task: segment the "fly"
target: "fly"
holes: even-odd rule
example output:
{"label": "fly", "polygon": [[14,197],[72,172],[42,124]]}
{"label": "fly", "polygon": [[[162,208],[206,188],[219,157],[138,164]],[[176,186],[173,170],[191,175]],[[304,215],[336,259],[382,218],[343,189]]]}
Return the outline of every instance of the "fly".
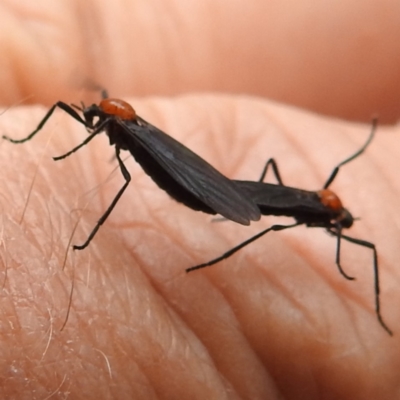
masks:
{"label": "fly", "polygon": [[[308,191],[286,186],[284,186],[275,160],[271,159],[266,163],[259,181],[235,181],[242,191],[246,193],[258,206],[262,215],[288,216],[295,219],[294,223],[287,225],[274,225],[264,230],[216,258],[206,263],[185,269],[189,272],[213,265],[229,257],[244,247],[271,231],[280,231],[302,225],[313,227],[324,228],[331,235],[337,237],[336,264],[340,273],[348,280],[355,279],[344,272],[340,260],[341,239],[371,249],[373,253],[374,286],[375,294],[375,311],[380,325],[392,336],[392,332],[383,320],[380,310],[380,289],[379,280],[378,257],[375,244],[361,239],[351,237],[343,234],[343,230],[351,227],[355,219],[347,209],[343,207],[342,203],[338,196],[328,188],[335,178],[341,167],[361,155],[373,139],[377,125],[377,120],[374,120],[371,132],[365,144],[354,154],[337,165],[333,170],[321,191]],[[272,184],[263,182],[269,167],[271,167],[277,180],[278,184]]]}
{"label": "fly", "polygon": [[108,98],[107,92],[103,91],[101,102],[87,107],[83,106],[69,105],[60,101],[52,106],[33,132],[25,138],[18,140],[3,136],[3,138],[13,143],[23,143],[32,139],[43,127],[56,109],[60,108],[85,127],[90,135],[82,143],[63,155],[52,158],[57,161],[67,157],[89,143],[96,136],[104,131],[108,135],[110,144],[115,146],[115,152],[118,163],[125,182],[105,212],[98,221],[85,242],[81,245],[74,245],[73,248],[81,250],[87,247],[116,205],[131,180],[131,176],[119,155],[121,150],[128,150],[143,169],[161,189],[165,190],[172,198],[192,209],[211,214],[219,214],[228,219],[243,225],[249,225],[251,221],[256,221],[260,219],[261,215],[259,208],[240,188],[237,183],[224,176],[203,159],[176,140],[137,115],[131,105],[124,101],[119,99]]}

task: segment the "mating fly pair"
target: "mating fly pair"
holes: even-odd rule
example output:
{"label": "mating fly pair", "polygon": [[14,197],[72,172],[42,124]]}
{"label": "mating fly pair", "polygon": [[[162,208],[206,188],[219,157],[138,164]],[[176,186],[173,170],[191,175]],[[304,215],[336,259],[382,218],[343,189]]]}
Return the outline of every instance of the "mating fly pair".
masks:
{"label": "mating fly pair", "polygon": [[[110,98],[103,92],[103,98],[99,105],[94,104],[89,107],[70,105],[60,101],[52,106],[34,131],[24,139],[16,140],[3,135],[3,138],[13,143],[23,143],[31,139],[40,131],[58,107],[86,127],[89,135],[83,142],[65,154],[54,158],[54,160],[64,159],[87,144],[97,135],[105,131],[109,138],[110,144],[115,146],[115,154],[125,182],[84,243],[72,247],[79,250],[86,248],[112,211],[130,182],[131,177],[120,156],[120,150],[128,150],[156,184],[173,198],[192,209],[215,215],[220,214],[225,218],[244,225],[260,219],[261,215],[273,215],[293,217],[296,222],[289,225],[273,225],[210,262],[186,269],[188,272],[212,265],[228,257],[270,231],[279,231],[301,225],[324,228],[332,235],[337,237],[336,263],[341,274],[347,279],[354,279],[345,273],[340,264],[340,244],[342,239],[372,249],[374,255],[375,301],[376,314],[380,323],[388,333],[393,334],[384,322],[380,313],[378,264],[375,244],[344,235],[342,231],[352,226],[354,219],[342,205],[338,197],[328,188],[334,179],[340,167],[357,157],[363,152],[372,139],[376,126],[375,120],[369,139],[359,151],[338,165],[334,170],[321,191],[311,192],[289,187],[283,185],[276,163],[272,159],[268,161],[259,182],[231,180],[225,177],[203,159],[174,139],[138,116],[133,108],[125,101]],[[262,182],[270,165],[278,181],[277,185]]]}

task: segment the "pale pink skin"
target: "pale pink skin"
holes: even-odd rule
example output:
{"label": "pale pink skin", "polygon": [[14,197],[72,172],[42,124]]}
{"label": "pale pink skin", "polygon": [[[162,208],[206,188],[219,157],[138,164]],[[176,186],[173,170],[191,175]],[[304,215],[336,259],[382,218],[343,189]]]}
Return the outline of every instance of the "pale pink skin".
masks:
{"label": "pale pink skin", "polygon": [[[273,223],[287,223],[291,220],[266,217],[247,228],[230,222],[210,223],[211,218],[174,202],[149,179],[127,153],[122,153],[133,180],[117,207],[86,250],[74,253],[69,245],[82,243],[123,182],[105,135],[64,161],[54,162],[50,157],[61,155],[82,141],[86,134],[82,126],[59,111],[45,129],[30,142],[19,146],[1,141],[0,158],[1,187],[0,272],[0,398],[53,398],[216,399],[326,399],[393,399],[398,396],[400,379],[400,326],[398,322],[400,238],[399,127],[381,126],[373,143],[362,157],[342,168],[331,187],[355,217],[361,217],[346,234],[375,243],[379,252],[382,315],[394,334],[392,338],[378,324],[374,310],[372,251],[349,243],[342,246],[342,266],[356,281],[345,281],[335,266],[336,241],[318,229],[297,228],[287,232],[271,233],[219,265],[187,275],[184,269],[212,258]],[[189,2],[94,2],[57,2],[43,4],[3,2],[0,17],[4,38],[0,74],[2,103],[9,105],[33,94],[27,102],[43,103],[45,107],[13,107],[0,116],[0,132],[20,139],[30,133],[55,100],[98,102],[98,95],[81,90],[92,80],[106,86],[112,96],[125,97],[142,116],[190,147],[230,178],[257,180],[268,157],[276,157],[286,185],[312,190],[320,189],[334,166],[359,148],[370,132],[369,117],[378,112],[387,122],[397,119],[400,101],[398,21],[398,2],[357,2],[335,3],[336,10],[294,2],[282,9],[242,2],[210,2],[195,10]],[[270,101],[267,97],[309,108],[298,109]],[[358,125],[344,119],[362,119]],[[221,93],[198,95],[198,91]],[[142,98],[150,93],[161,97]],[[167,97],[180,92],[184,97]],[[335,120],[321,113],[336,115]],[[324,44],[324,54],[317,53]]]}

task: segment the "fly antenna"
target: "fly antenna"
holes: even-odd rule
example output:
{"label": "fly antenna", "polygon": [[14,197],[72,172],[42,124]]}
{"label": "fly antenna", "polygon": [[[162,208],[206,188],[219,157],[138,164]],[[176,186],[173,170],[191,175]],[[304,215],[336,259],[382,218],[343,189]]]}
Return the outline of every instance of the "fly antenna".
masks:
{"label": "fly antenna", "polygon": [[339,171],[340,167],[350,162],[360,156],[364,152],[371,142],[374,137],[377,128],[378,122],[378,118],[374,117],[372,121],[372,128],[369,136],[367,140],[363,146],[355,153],[354,154],[338,164],[333,170],[330,176],[324,186],[324,189],[327,189],[333,181]]}

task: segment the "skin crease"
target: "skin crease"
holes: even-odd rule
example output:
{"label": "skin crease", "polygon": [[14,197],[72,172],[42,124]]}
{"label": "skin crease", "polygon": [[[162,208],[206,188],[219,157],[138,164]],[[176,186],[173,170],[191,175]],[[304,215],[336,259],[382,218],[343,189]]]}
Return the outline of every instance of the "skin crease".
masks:
{"label": "skin crease", "polygon": [[[85,129],[60,111],[38,137],[23,146],[1,142],[0,170],[2,175],[0,247],[1,261],[0,398],[49,398],[57,395],[71,398],[200,399],[326,399],[393,399],[399,395],[400,327],[397,322],[399,239],[398,127],[382,127],[364,155],[341,170],[331,187],[355,216],[361,218],[347,234],[376,243],[379,252],[382,315],[395,334],[391,339],[377,322],[373,306],[372,251],[350,244],[342,244],[342,267],[358,280],[349,282],[339,275],[334,263],[336,241],[317,229],[297,228],[287,232],[271,233],[219,265],[186,276],[183,269],[210,259],[280,219],[266,218],[245,228],[230,222],[210,224],[210,217],[178,205],[153,184],[126,152],[132,183],[87,250],[73,253],[69,244],[82,242],[123,182],[115,162],[105,137],[97,138],[88,146],[64,161],[55,162],[50,158],[64,153],[84,139]],[[375,36],[375,43],[386,42],[385,57],[375,54],[365,61],[365,54],[353,53],[345,28],[338,37],[337,24],[322,23],[333,14],[325,9],[274,9],[275,37],[288,39],[294,22],[311,25],[310,18],[320,21],[325,47],[332,50],[331,62],[311,62],[303,81],[304,70],[282,68],[311,58],[313,44],[297,47],[296,59],[285,60],[284,43],[259,36],[266,23],[262,7],[248,10],[237,30],[230,28],[245,6],[238,1],[227,7],[207,2],[200,11],[192,3],[76,3],[41,4],[2,2],[3,54],[0,72],[4,105],[31,95],[46,107],[14,107],[0,116],[1,133],[21,138],[30,133],[54,101],[98,100],[97,95],[72,89],[71,77],[88,77],[105,84],[112,97],[125,95],[140,115],[190,147],[230,178],[257,180],[265,162],[271,155],[277,159],[285,184],[311,190],[320,189],[334,166],[359,148],[367,136],[371,126],[342,121],[270,101],[269,96],[344,118],[368,120],[375,111],[392,121],[398,111],[398,41],[392,40],[396,14],[394,2],[380,2],[381,12],[392,17]],[[370,20],[381,21],[371,3],[364,3],[351,34],[367,32]],[[391,85],[380,84],[379,63],[396,66],[391,74],[385,69],[385,78]],[[345,27],[349,25],[344,2],[334,3]],[[165,95],[187,93],[179,98],[141,98],[149,94]],[[223,91],[221,95],[198,95],[195,91]],[[348,53],[336,54],[339,37]],[[227,94],[236,91],[263,98]],[[349,70],[360,79],[345,79]],[[131,15],[137,15],[138,24],[133,24]],[[235,52],[246,48],[241,57]]]}

